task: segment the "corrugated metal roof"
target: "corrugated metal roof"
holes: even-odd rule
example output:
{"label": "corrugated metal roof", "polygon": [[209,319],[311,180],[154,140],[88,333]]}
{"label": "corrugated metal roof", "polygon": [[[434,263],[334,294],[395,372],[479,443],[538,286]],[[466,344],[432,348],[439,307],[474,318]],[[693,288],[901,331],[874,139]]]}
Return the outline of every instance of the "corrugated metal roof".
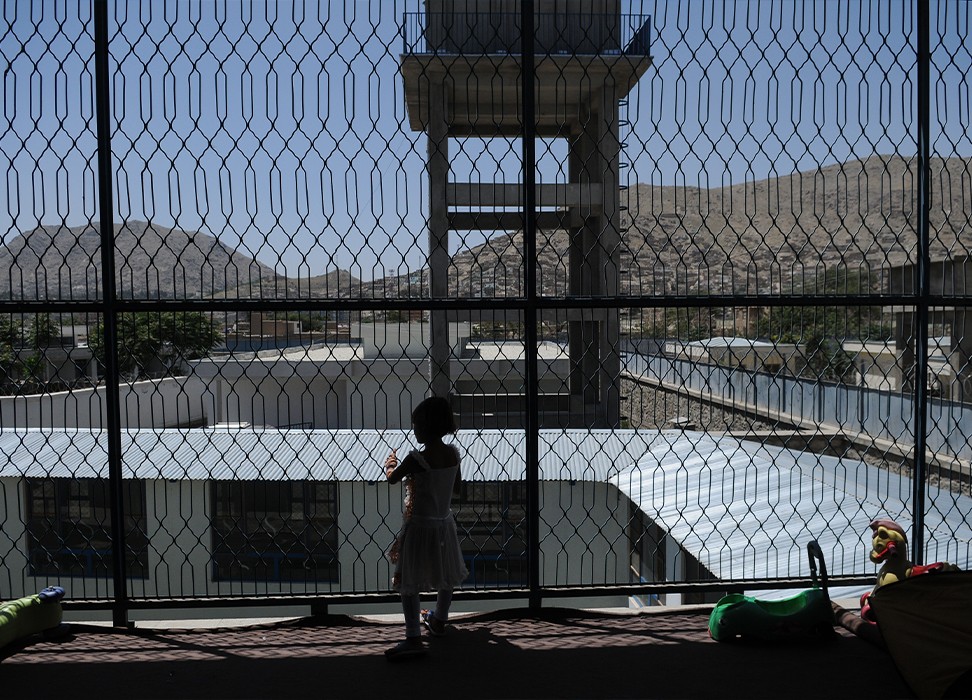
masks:
{"label": "corrugated metal roof", "polygon": [[[657,522],[719,579],[808,575],[806,544],[811,538],[820,542],[830,573],[861,574],[874,568],[866,563],[870,539],[869,522],[878,517],[892,517],[908,530],[911,524],[911,480],[857,460],[831,457],[705,434],[689,433],[669,445],[655,444],[633,467],[610,478],[648,517]],[[926,516],[926,561],[946,560],[968,568],[972,531],[965,517],[972,512],[972,499],[928,486],[930,501],[950,505],[946,513],[934,507]]]}
{"label": "corrugated metal roof", "polygon": [[[650,518],[659,524],[719,579],[807,576],[806,541],[816,538],[822,547],[831,573],[860,574],[874,569],[866,563],[870,521],[877,517],[894,518],[908,530],[912,521],[910,509],[911,480],[854,459],[829,457],[699,432],[623,430],[544,430],[539,433],[541,479],[608,482],[617,486]],[[138,430],[122,432],[123,472],[126,478],[204,480],[208,479],[376,481],[382,478],[381,462],[393,446],[403,455],[415,445],[406,430]],[[107,477],[107,436],[98,430],[38,430],[0,431],[0,477]],[[471,481],[519,480],[524,478],[524,431],[507,430],[461,431],[455,438],[463,453],[463,477]],[[946,560],[968,569],[970,557],[972,499],[928,486],[926,493],[935,506],[926,515],[926,561]]]}
{"label": "corrugated metal roof", "polygon": [[85,430],[63,430],[42,433],[38,431],[24,431],[20,432],[0,431],[0,456],[3,460],[0,476],[35,476],[70,477],[79,474],[92,477],[107,476],[107,439],[100,439],[96,432]]}
{"label": "corrugated metal roof", "polygon": [[[381,464],[392,447],[403,454],[416,446],[409,430],[292,430],[252,429],[139,429],[122,432],[123,472],[126,478],[279,480],[283,479],[372,480],[382,477]],[[0,431],[1,476],[43,476],[94,477],[107,474],[107,436],[103,431],[30,429],[21,431]],[[541,471],[543,479],[603,480],[620,468],[631,466],[651,443],[670,439],[655,431],[570,430],[566,431],[540,431]],[[524,431],[485,430],[461,432],[454,439],[464,454],[463,473],[470,480],[516,480],[524,478]]]}

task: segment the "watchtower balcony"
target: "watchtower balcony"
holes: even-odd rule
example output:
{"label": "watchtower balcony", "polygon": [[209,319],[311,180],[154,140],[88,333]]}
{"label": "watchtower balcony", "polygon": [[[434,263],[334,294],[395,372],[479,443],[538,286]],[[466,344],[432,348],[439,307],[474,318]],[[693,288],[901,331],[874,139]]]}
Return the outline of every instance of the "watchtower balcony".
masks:
{"label": "watchtower balcony", "polygon": [[[403,26],[403,52],[401,62],[410,127],[418,132],[428,130],[429,82],[452,86],[446,94],[451,136],[478,135],[514,135],[520,131],[522,14],[517,0],[428,0],[425,12],[406,13]],[[577,119],[579,106],[592,102],[592,93],[608,80],[615,86],[617,98],[623,99],[650,65],[650,16],[620,13],[617,0],[551,1],[536,3],[534,19],[537,135],[556,136]]]}

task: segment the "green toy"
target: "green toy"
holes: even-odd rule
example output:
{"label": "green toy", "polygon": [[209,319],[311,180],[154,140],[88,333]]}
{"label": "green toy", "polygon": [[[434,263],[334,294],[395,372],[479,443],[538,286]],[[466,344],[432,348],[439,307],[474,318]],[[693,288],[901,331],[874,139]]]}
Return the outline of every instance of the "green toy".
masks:
{"label": "green toy", "polygon": [[31,635],[56,629],[60,626],[63,614],[61,600],[64,596],[64,589],[60,587],[47,587],[37,594],[8,602],[0,605],[0,650],[15,640]]}
{"label": "green toy", "polygon": [[[797,638],[833,636],[834,614],[827,590],[827,575],[821,549],[815,540],[807,544],[813,588],[784,599],[769,601],[739,594],[731,594],[723,597],[716,605],[709,618],[709,634],[716,641],[729,641],[738,637],[758,639],[765,641],[780,641]],[[817,578],[817,561],[819,561],[820,583]]]}

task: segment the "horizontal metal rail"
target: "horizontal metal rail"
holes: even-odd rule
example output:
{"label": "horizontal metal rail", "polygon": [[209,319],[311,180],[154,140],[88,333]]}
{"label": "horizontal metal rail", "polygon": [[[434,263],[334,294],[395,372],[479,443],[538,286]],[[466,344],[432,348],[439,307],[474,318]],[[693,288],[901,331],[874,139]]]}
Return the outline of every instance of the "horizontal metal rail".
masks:
{"label": "horizontal metal rail", "polygon": [[[121,312],[154,311],[212,311],[216,312],[345,310],[351,311],[423,310],[471,311],[484,310],[520,310],[525,308],[524,298],[494,297],[482,299],[429,298],[415,299],[389,297],[378,299],[331,299],[289,298],[256,300],[238,299],[214,300],[118,300],[114,306]],[[572,297],[561,298],[538,296],[535,303],[538,309],[653,309],[755,307],[775,308],[786,307],[805,308],[843,306],[854,308],[880,306],[914,307],[917,301],[913,295],[872,295],[746,296],[668,296],[662,297],[626,296]],[[98,302],[38,300],[0,301],[0,313],[6,307],[8,313],[99,313],[104,307]],[[972,306],[970,297],[929,296],[929,307],[953,307],[964,308]]]}

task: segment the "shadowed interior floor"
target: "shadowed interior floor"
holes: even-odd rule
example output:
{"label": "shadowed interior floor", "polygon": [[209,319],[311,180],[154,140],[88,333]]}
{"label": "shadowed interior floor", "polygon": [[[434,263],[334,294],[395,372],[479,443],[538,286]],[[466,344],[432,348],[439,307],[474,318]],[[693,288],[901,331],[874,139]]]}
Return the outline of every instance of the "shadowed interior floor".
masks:
{"label": "shadowed interior floor", "polygon": [[401,638],[403,626],[334,615],[252,627],[196,630],[122,630],[73,624],[70,635],[56,641],[39,640],[6,649],[0,670],[5,697],[136,698],[293,698],[310,697],[617,698],[640,697],[691,698],[889,698],[913,697],[884,650],[838,626],[832,641],[794,644],[718,643],[708,637],[706,611],[611,615],[548,607],[535,617],[520,609],[460,617],[443,638],[428,638],[428,655],[406,662],[388,663],[382,652]]}

